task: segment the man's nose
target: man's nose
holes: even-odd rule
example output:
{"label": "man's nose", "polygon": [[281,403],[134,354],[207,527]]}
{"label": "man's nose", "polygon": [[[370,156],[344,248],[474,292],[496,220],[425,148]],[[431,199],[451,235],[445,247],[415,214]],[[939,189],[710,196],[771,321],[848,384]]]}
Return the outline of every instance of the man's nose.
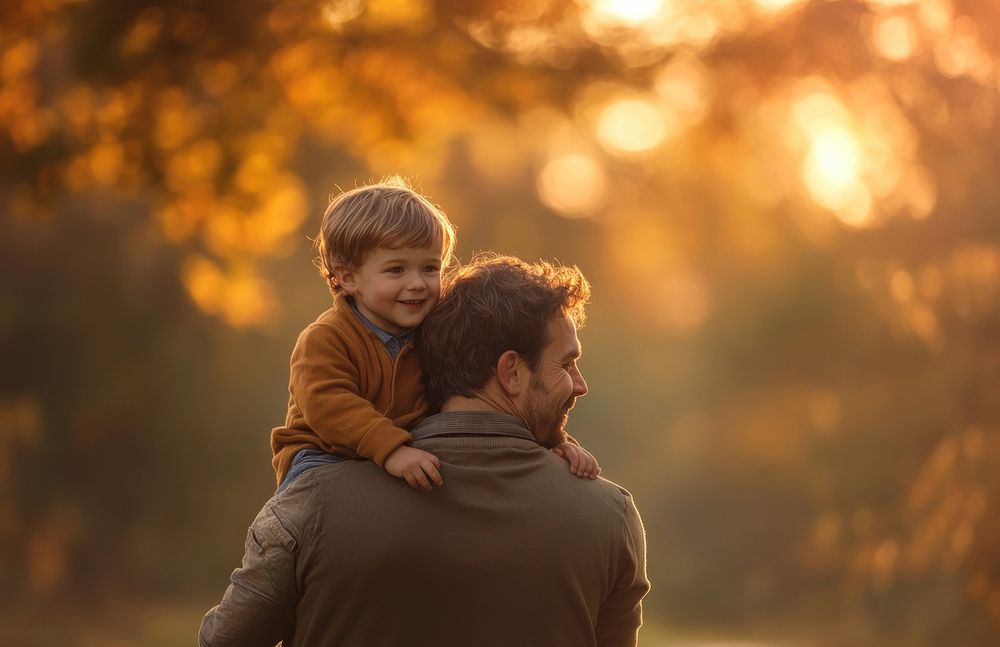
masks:
{"label": "man's nose", "polygon": [[581,397],[587,394],[588,388],[586,381],[578,368],[574,373],[573,382],[574,391],[573,392],[576,397]]}

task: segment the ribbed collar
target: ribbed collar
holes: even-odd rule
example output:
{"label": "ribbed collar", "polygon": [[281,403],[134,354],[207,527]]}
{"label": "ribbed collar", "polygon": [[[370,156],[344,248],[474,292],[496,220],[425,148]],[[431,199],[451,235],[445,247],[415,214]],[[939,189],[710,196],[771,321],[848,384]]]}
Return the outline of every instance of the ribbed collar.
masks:
{"label": "ribbed collar", "polygon": [[412,439],[416,441],[432,437],[461,435],[466,436],[506,436],[537,442],[532,433],[516,418],[504,413],[493,411],[456,411],[436,414],[427,418],[411,431]]}

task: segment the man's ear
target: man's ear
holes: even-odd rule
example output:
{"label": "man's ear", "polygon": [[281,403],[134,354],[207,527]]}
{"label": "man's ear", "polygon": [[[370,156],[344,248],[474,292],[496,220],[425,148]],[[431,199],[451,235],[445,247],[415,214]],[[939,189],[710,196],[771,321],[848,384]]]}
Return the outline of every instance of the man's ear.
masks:
{"label": "man's ear", "polygon": [[525,388],[528,377],[524,361],[516,351],[510,350],[503,353],[498,360],[496,368],[497,379],[500,385],[508,395],[513,396],[519,395]]}
{"label": "man's ear", "polygon": [[336,265],[333,269],[333,273],[337,279],[337,283],[350,295],[356,294],[357,288],[356,276],[354,272],[350,267],[343,265]]}

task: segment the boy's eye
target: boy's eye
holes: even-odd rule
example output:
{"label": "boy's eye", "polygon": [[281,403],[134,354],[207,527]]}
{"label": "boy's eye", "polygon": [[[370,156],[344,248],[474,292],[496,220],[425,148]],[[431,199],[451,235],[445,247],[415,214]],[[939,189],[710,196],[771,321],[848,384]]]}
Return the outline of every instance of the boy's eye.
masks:
{"label": "boy's eye", "polygon": [[399,266],[396,266],[388,268],[384,271],[394,273],[401,273],[403,272],[403,268]]}
{"label": "boy's eye", "polygon": [[431,265],[433,266],[428,266],[424,268],[424,271],[430,273],[437,272],[439,271],[439,267],[435,266]]}

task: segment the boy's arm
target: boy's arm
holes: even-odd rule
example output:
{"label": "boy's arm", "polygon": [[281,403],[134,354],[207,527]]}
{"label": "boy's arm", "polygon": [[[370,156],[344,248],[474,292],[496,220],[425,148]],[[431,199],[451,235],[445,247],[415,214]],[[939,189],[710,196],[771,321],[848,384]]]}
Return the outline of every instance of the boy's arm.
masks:
{"label": "boy's arm", "polygon": [[290,388],[294,399],[309,427],[326,443],[332,447],[347,447],[362,457],[368,458],[383,467],[386,458],[397,448],[410,440],[410,434],[395,425],[360,393],[360,371],[348,352],[347,345],[335,329],[328,326],[313,324],[302,333],[292,354]]}
{"label": "boy's arm", "polygon": [[581,478],[595,479],[601,474],[602,470],[595,456],[576,442],[572,442],[564,441],[553,448],[552,451],[565,460],[568,464],[572,473]]}

